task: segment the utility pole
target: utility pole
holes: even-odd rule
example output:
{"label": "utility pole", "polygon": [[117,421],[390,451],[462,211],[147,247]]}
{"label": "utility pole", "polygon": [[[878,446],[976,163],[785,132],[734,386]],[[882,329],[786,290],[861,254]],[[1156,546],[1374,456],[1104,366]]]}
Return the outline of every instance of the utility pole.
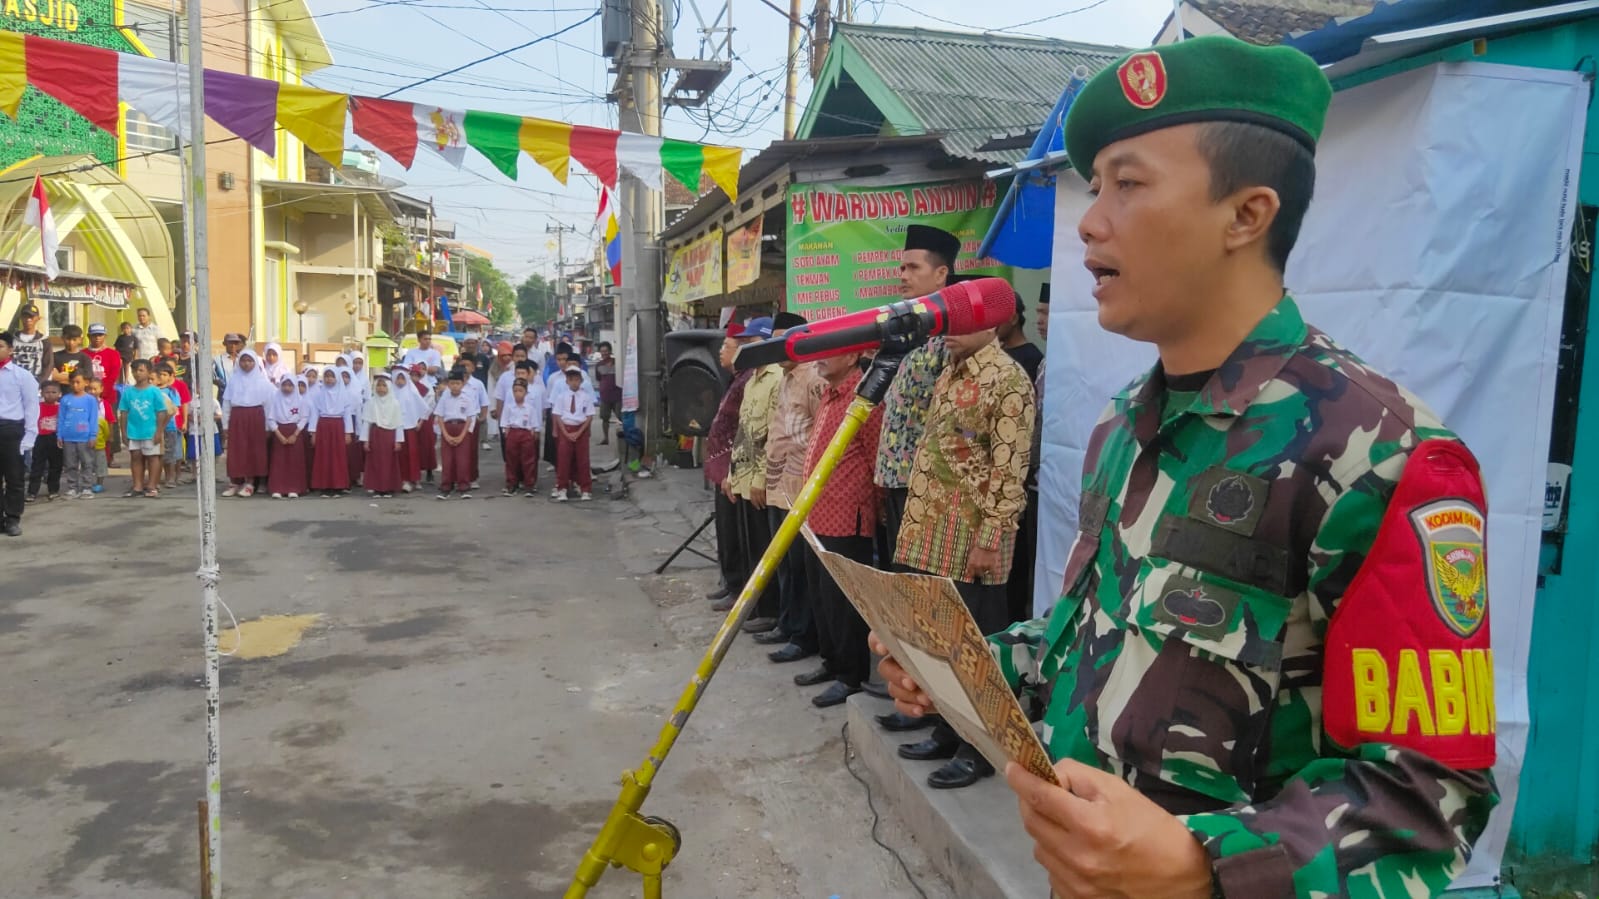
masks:
{"label": "utility pole", "polygon": [[206,382],[208,388],[198,390],[199,437],[197,486],[197,501],[200,537],[200,563],[196,573],[202,585],[202,610],[206,735],[204,799],[200,804],[206,840],[202,859],[201,876],[204,899],[218,899],[221,893],[220,660],[218,640],[219,571],[216,526],[216,464],[213,440],[216,430],[216,395],[205,376],[211,372],[212,320],[210,305],[206,197],[208,176],[205,133],[203,36],[201,2],[186,4],[190,118],[187,225],[192,237],[188,263],[193,281],[190,307],[195,311],[197,387]]}
{"label": "utility pole", "polygon": [[793,140],[796,132],[796,114],[798,83],[798,58],[800,46],[802,23],[800,19],[801,9],[801,0],[790,0],[784,112],[784,140]]}
{"label": "utility pole", "polygon": [[557,243],[557,281],[558,289],[557,312],[559,316],[569,296],[569,291],[567,287],[564,256],[564,233],[576,233],[577,229],[572,225],[550,225],[546,224],[546,233],[555,233]]}
{"label": "utility pole", "polygon": [[[664,335],[660,301],[660,254],[657,238],[664,225],[663,195],[635,177],[626,176],[624,214],[623,288],[619,296],[618,327],[625,336],[629,317],[637,315],[637,341],[639,405],[637,423],[644,433],[644,455],[651,456],[661,433],[661,347]],[[618,63],[628,74],[627,88],[619,94],[619,121],[621,130],[660,137],[662,110],[661,90],[663,21],[658,0],[632,0],[632,43],[629,56]]]}
{"label": "utility pole", "polygon": [[434,212],[433,199],[430,195],[428,202],[427,232],[425,236],[424,246],[427,258],[429,286],[426,301],[428,312],[428,326],[430,331],[436,315],[436,309],[434,308],[436,292],[434,266],[435,247],[434,242]]}

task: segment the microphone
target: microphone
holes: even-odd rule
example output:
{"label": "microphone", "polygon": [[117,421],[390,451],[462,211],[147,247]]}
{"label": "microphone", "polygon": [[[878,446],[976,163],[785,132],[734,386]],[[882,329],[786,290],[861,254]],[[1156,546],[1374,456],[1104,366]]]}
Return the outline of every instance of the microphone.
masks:
{"label": "microphone", "polygon": [[892,339],[908,339],[918,344],[935,335],[972,333],[996,327],[1011,318],[1015,311],[1015,292],[1006,280],[996,277],[982,277],[950,285],[926,296],[903,301],[790,329],[783,335],[741,347],[734,361],[736,371],[787,361],[806,362],[837,355],[873,349]]}

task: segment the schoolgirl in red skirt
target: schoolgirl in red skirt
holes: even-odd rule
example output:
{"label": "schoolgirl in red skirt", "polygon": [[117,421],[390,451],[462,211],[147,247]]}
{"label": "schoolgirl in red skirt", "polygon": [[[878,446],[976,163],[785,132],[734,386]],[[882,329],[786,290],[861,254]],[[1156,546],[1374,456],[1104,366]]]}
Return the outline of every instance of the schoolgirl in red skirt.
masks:
{"label": "schoolgirl in red skirt", "polygon": [[286,497],[293,499],[308,492],[307,436],[305,432],[309,422],[310,412],[308,398],[299,392],[299,381],[292,377],[285,377],[278,383],[278,391],[267,408],[266,422],[269,444],[269,471],[267,487],[274,499]]}
{"label": "schoolgirl in red skirt", "polygon": [[272,400],[274,388],[267,378],[258,356],[251,350],[244,350],[240,354],[233,373],[223,393],[222,408],[222,425],[227,434],[226,459],[230,486],[224,491],[223,496],[251,496],[257,486],[263,486],[269,471],[265,406]]}
{"label": "schoolgirl in red skirt", "polygon": [[387,373],[378,372],[373,375],[371,383],[372,394],[365,403],[360,426],[366,461],[364,486],[370,494],[380,497],[389,497],[402,488],[402,479],[400,458],[405,439],[404,416],[398,397],[391,392]]}
{"label": "schoolgirl in red skirt", "polygon": [[323,492],[323,496],[333,496],[348,492],[350,487],[347,445],[354,440],[354,422],[350,413],[348,401],[333,369],[324,370],[322,386],[314,392],[311,408],[311,433],[313,456],[310,488]]}

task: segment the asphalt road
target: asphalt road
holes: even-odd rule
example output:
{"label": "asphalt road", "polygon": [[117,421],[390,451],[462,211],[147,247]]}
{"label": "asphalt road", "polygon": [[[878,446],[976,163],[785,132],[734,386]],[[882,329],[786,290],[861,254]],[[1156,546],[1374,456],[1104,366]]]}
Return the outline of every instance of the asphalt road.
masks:
{"label": "asphalt road", "polygon": [[[241,622],[271,615],[320,615],[298,644],[279,655],[222,664],[223,879],[228,897],[484,897],[560,897],[574,865],[614,799],[618,774],[639,762],[719,620],[699,597],[712,583],[706,564],[688,555],[663,578],[646,574],[710,508],[693,472],[668,472],[632,487],[632,496],[559,506],[540,498],[221,500],[219,514],[223,598]],[[23,538],[0,541],[6,575],[0,591],[0,897],[175,899],[197,895],[196,800],[203,795],[204,728],[196,513],[193,487],[152,500],[112,498],[117,479],[100,498],[29,506]],[[806,663],[774,667],[741,638],[668,762],[644,811],[672,819],[686,842],[667,878],[667,897],[910,897],[918,894],[892,855],[870,841],[866,794],[842,767],[842,708],[818,712],[787,679]],[[903,855],[929,897],[950,893],[889,816],[879,832]],[[637,896],[639,885],[628,871],[611,870],[593,896]]]}

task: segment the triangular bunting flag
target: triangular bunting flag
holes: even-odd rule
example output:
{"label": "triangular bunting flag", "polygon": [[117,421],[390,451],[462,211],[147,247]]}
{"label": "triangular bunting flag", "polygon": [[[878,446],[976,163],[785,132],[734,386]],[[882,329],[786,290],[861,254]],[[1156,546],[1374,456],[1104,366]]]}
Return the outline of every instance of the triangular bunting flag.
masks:
{"label": "triangular bunting flag", "polygon": [[571,153],[570,145],[573,126],[566,123],[523,117],[520,130],[520,142],[522,150],[528,153],[536,162],[547,170],[563,185],[567,183]]}
{"label": "triangular bunting flag", "polygon": [[303,85],[283,83],[279,88],[276,107],[277,121],[315,153],[336,167],[342,165],[346,114],[349,101],[348,95],[334,93]]}
{"label": "triangular bunting flag", "polygon": [[617,143],[619,132],[585,126],[574,126],[570,137],[571,157],[608,187],[614,189],[618,180],[617,157]]}
{"label": "triangular bunting flag", "polygon": [[414,162],[419,139],[417,121],[413,103],[366,97],[351,97],[351,116],[354,133],[369,142],[409,170]]}
{"label": "triangular bunting flag", "polygon": [[661,158],[662,138],[628,132],[621,132],[616,142],[616,161],[621,168],[656,190],[662,189],[662,162]]}
{"label": "triangular bunting flag", "polygon": [[417,104],[413,107],[418,133],[418,144],[437,153],[452,165],[458,168],[464,163],[465,154],[464,117],[462,112],[429,105]]}
{"label": "triangular bunting flag", "polygon": [[19,108],[27,83],[25,39],[21,33],[0,30],[0,110],[13,119],[17,117]]}
{"label": "triangular bunting flag", "polygon": [[25,51],[28,81],[35,87],[65,104],[96,126],[113,134],[117,133],[119,113],[117,86],[118,53],[95,47],[51,40],[27,35]]}
{"label": "triangular bunting flag", "polygon": [[171,61],[136,56],[129,54],[119,59],[118,88],[122,101],[161,126],[178,135],[185,144],[189,141],[190,127],[190,91],[188,67]]}
{"label": "triangular bunting flag", "polygon": [[498,169],[508,177],[515,180],[518,173],[518,162],[521,152],[520,140],[521,118],[498,113],[470,110],[465,113],[464,121],[466,142],[481,153]]}

